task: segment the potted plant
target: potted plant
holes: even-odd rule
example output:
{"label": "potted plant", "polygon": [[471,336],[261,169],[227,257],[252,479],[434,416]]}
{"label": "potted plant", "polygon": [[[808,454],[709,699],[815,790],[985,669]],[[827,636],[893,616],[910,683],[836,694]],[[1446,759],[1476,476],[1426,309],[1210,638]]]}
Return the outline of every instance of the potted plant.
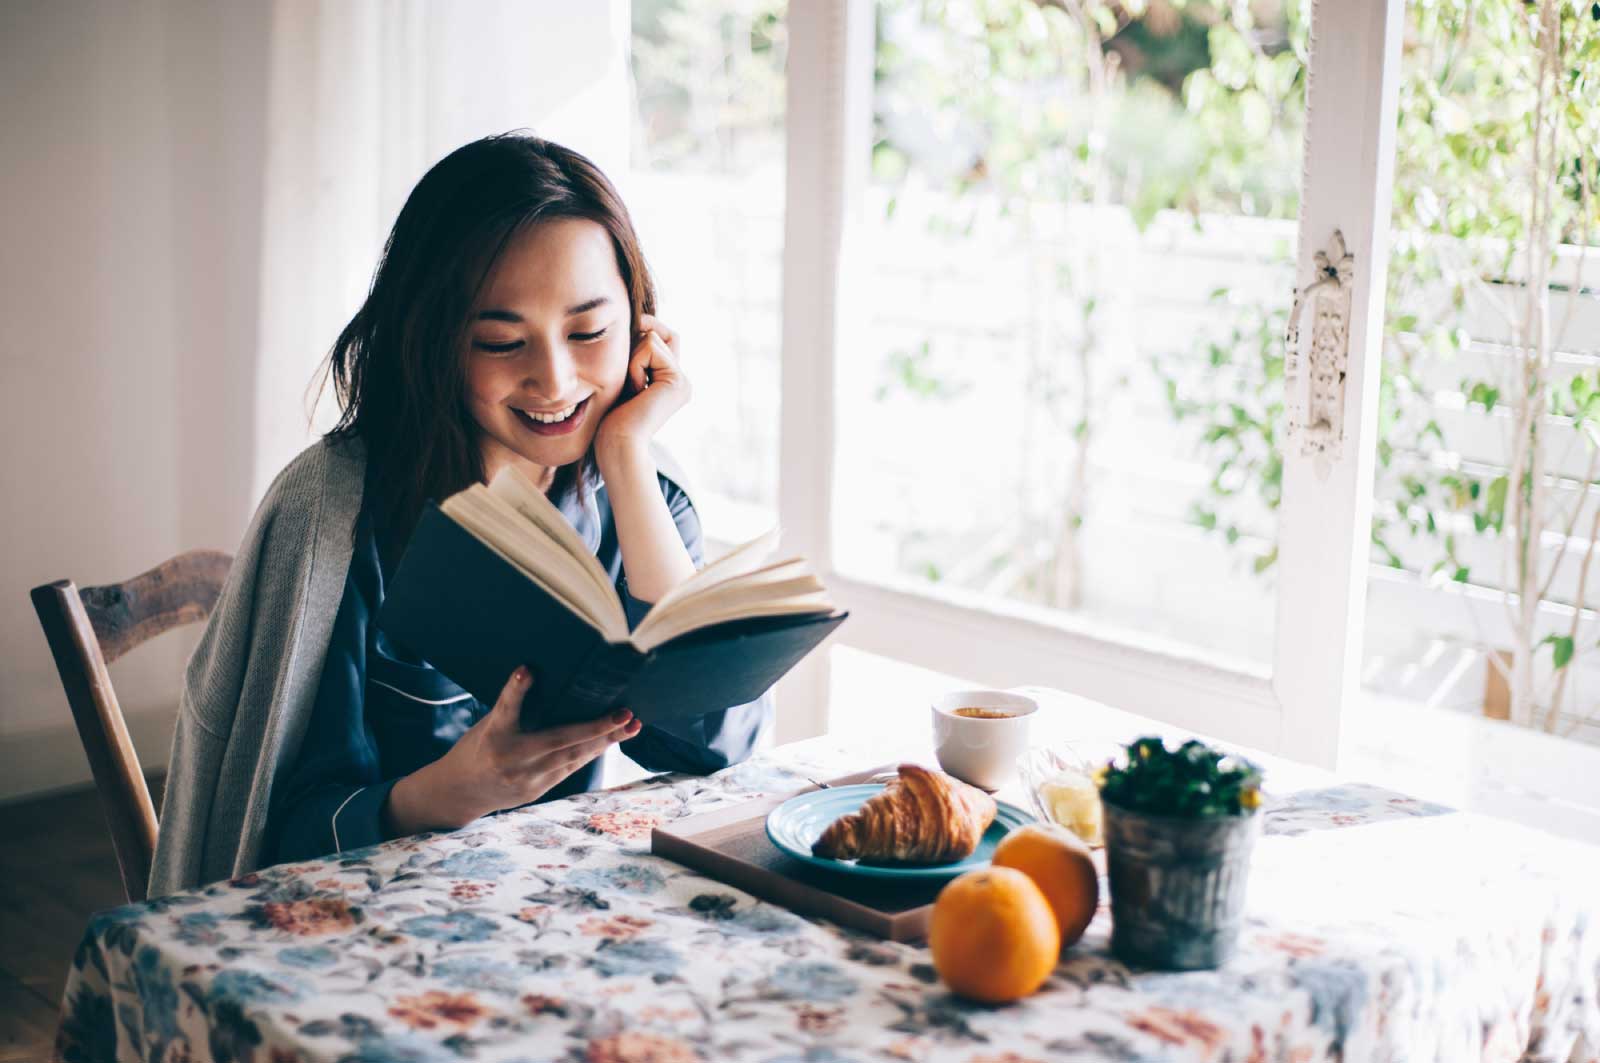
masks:
{"label": "potted plant", "polygon": [[1192,740],[1171,751],[1158,737],[1143,737],[1127,746],[1124,757],[1107,764],[1099,774],[1113,920],[1112,950],[1122,961],[1138,966],[1174,970],[1212,968],[1224,963],[1234,951],[1242,918],[1250,856],[1259,828],[1261,772],[1252,763]]}

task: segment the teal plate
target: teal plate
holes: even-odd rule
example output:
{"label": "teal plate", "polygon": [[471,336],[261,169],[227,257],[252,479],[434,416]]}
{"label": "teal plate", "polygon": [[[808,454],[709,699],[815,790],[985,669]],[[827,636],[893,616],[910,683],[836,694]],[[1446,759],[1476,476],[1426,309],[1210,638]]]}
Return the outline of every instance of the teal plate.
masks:
{"label": "teal plate", "polygon": [[882,784],[856,784],[806,792],[789,799],[768,814],[765,831],[773,844],[788,855],[809,865],[841,873],[874,878],[929,880],[951,878],[966,871],[987,866],[998,843],[1011,830],[1034,821],[1030,814],[1011,804],[997,801],[997,815],[973,853],[961,861],[931,866],[899,865],[872,865],[812,856],[811,847],[829,825],[841,816],[854,812],[869,798],[884,788]]}

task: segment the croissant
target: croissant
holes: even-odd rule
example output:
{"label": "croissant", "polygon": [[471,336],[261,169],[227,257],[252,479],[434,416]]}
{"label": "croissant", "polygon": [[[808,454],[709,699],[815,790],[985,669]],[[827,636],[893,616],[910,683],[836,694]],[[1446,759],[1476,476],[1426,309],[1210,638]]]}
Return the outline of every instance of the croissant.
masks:
{"label": "croissant", "polygon": [[996,816],[996,803],[989,795],[947,775],[912,764],[900,765],[898,776],[854,811],[831,823],[812,847],[813,856],[834,859],[856,859],[871,863],[896,862],[916,864],[941,864],[969,857]]}

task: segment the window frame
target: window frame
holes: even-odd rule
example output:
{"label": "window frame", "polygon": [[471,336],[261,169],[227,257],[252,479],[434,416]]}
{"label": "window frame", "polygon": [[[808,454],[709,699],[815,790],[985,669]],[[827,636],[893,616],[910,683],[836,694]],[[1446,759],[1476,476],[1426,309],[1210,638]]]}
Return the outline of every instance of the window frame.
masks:
{"label": "window frame", "polygon": [[[838,643],[993,685],[1051,685],[1217,738],[1330,766],[1337,760],[1344,706],[1356,691],[1364,607],[1397,102],[1402,0],[1315,0],[1312,13],[1303,184],[1294,276],[1301,287],[1317,276],[1314,258],[1338,228],[1355,256],[1341,451],[1329,461],[1302,454],[1294,439],[1287,444],[1279,534],[1277,625],[1270,668],[1225,660],[1199,649],[1086,622],[1073,616],[921,585],[899,578],[867,579],[835,569],[832,537],[836,440],[835,363],[849,337],[841,335],[841,292],[859,290],[848,275],[868,172],[875,25],[873,0],[810,0],[789,7],[785,246],[783,251],[779,517],[788,545],[811,559],[852,618],[834,636]],[[829,675],[826,654],[813,654],[780,686],[780,742],[826,731]]]}

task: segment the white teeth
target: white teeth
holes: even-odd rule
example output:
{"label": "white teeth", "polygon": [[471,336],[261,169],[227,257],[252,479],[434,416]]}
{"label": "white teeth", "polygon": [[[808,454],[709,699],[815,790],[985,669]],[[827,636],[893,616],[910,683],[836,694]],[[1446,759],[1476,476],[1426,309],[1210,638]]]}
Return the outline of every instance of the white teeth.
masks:
{"label": "white teeth", "polygon": [[569,418],[581,404],[581,401],[555,413],[541,413],[533,411],[518,409],[532,419],[541,423],[552,424],[559,423]]}

